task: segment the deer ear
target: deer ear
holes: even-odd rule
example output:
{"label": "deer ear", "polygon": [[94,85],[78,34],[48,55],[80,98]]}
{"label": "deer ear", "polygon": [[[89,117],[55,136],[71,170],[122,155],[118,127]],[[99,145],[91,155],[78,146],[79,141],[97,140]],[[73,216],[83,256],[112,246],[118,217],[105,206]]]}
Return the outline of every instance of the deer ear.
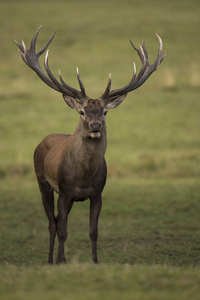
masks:
{"label": "deer ear", "polygon": [[78,111],[79,113],[82,107],[81,103],[77,100],[74,98],[70,96],[68,96],[64,94],[63,93],[63,97],[65,101],[69,107]]}
{"label": "deer ear", "polygon": [[121,103],[125,98],[127,94],[120,96],[116,98],[113,99],[115,100],[108,100],[105,106],[105,109],[109,110],[115,108],[121,104]]}

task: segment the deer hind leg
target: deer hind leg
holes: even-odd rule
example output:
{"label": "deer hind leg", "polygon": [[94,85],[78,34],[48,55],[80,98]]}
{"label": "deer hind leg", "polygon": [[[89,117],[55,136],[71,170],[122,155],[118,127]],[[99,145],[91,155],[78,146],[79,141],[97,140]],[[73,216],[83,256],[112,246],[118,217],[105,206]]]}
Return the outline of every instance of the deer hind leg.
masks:
{"label": "deer hind leg", "polygon": [[39,185],[42,198],[43,205],[48,219],[49,221],[49,228],[48,226],[50,238],[49,247],[49,251],[48,262],[49,264],[53,264],[53,256],[54,246],[57,229],[57,221],[55,217],[54,210],[54,194],[53,190],[47,181],[40,181],[38,180]]}
{"label": "deer hind leg", "polygon": [[68,233],[67,232],[67,226],[68,216],[73,205],[73,201],[69,201],[64,197],[60,195],[59,194],[58,203],[58,209],[57,226],[58,246],[58,250],[57,255],[56,264],[65,263],[66,263],[66,260],[64,248],[64,244],[67,238]]}
{"label": "deer hind leg", "polygon": [[93,263],[98,263],[97,254],[97,247],[98,229],[98,220],[102,205],[102,202],[101,195],[97,196],[99,197],[94,198],[90,198],[90,225],[89,234],[91,242],[92,248],[92,259]]}

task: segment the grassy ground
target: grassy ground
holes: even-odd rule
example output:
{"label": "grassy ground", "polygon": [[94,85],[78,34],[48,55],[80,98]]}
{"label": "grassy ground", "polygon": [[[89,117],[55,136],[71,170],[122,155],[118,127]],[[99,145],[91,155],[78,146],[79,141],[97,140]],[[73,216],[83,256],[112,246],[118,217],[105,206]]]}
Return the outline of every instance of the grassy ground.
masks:
{"label": "grassy ground", "polygon": [[[191,297],[198,300],[199,286],[199,270],[190,268],[186,269],[180,268],[173,268],[165,266],[148,266],[136,265],[132,267],[128,265],[101,265],[96,267],[86,264],[72,264],[67,267],[63,266],[51,268],[46,266],[29,268],[25,267],[8,266],[1,268],[0,274],[3,279],[2,281],[4,285],[0,288],[4,297],[1,299],[14,299],[18,300],[30,299],[70,299],[74,300],[80,298],[85,300],[96,299],[123,299],[121,298],[134,300],[141,299],[157,300],[162,299],[181,299],[185,300]],[[8,289],[12,289],[15,293],[9,292],[8,294]]]}
{"label": "grassy ground", "polygon": [[[0,103],[0,186],[1,191],[0,208],[1,229],[0,234],[0,299],[66,299],[103,299],[186,299],[199,297],[200,227],[199,223],[200,201],[200,141],[199,136],[200,120],[199,116],[200,106],[199,1],[156,1],[103,0],[99,1],[28,1],[1,1],[0,19],[1,31],[0,64],[1,68]],[[48,242],[47,221],[41,204],[40,197],[33,172],[32,159],[34,148],[47,133],[73,133],[78,120],[77,114],[65,105],[60,95],[46,87],[21,61],[13,41],[24,39],[27,45],[36,29],[41,23],[43,27],[38,40],[38,48],[42,46],[56,28],[56,36],[50,47],[50,66],[55,73],[62,69],[63,78],[71,85],[77,87],[75,71],[78,66],[88,94],[92,97],[97,97],[103,93],[108,79],[108,74],[112,71],[113,89],[127,84],[132,72],[132,60],[136,61],[139,71],[140,64],[128,41],[130,37],[138,47],[144,37],[151,62],[156,58],[158,43],[154,31],[161,36],[167,51],[167,58],[144,86],[129,95],[120,107],[110,112],[107,117],[108,145],[106,156],[108,167],[108,180],[104,193],[103,207],[99,223],[99,266],[90,265],[91,252],[88,234],[88,202],[74,205],[69,221],[69,236],[66,248],[69,265],[54,267],[46,266]]]}

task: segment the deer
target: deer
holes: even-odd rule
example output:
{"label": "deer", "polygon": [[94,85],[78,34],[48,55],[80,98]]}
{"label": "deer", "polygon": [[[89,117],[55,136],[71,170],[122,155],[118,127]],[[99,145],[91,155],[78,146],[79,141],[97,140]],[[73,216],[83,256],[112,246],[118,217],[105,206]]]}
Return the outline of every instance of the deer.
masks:
{"label": "deer", "polygon": [[[31,41],[29,50],[22,39],[22,45],[15,40],[22,59],[30,68],[34,70],[41,80],[49,87],[62,94],[64,100],[69,107],[77,111],[80,115],[78,124],[73,134],[50,134],[45,137],[36,148],[34,152],[34,168],[44,208],[48,219],[49,241],[49,246],[48,263],[53,265],[53,258],[55,239],[57,235],[58,241],[58,247],[57,251],[56,264],[65,263],[67,262],[65,254],[64,244],[68,235],[67,227],[68,217],[74,203],[75,202],[90,200],[89,237],[91,241],[92,255],[92,263],[98,263],[97,253],[98,221],[102,205],[102,193],[106,183],[107,173],[107,168],[105,158],[104,158],[107,146],[106,121],[106,115],[109,110],[118,107],[126,97],[128,93],[140,87],[158,67],[166,55],[166,49],[163,55],[163,47],[162,40],[158,34],[156,34],[159,42],[159,47],[157,57],[154,63],[150,65],[148,59],[148,54],[143,40],[139,50],[130,40],[131,45],[138,55],[141,61],[142,65],[140,72],[136,75],[136,66],[133,62],[133,74],[129,83],[122,88],[111,90],[111,74],[109,74],[109,79],[105,91],[100,97],[93,99],[87,95],[77,67],[77,77],[80,90],[73,88],[64,81],[60,71],[59,72],[59,82],[52,73],[49,66],[49,52],[48,47],[55,35],[55,31],[44,47],[36,54],[36,43],[38,34],[42,27],[41,25],[36,31]],[[43,71],[39,63],[39,57],[46,51],[44,63],[45,71]],[[57,207],[57,217],[55,213],[54,198],[55,194],[58,194]]]}

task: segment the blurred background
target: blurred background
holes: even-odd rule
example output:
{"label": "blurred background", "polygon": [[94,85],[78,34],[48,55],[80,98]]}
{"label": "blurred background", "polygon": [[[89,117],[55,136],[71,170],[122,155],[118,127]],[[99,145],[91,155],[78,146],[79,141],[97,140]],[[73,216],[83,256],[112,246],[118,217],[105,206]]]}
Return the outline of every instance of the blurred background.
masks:
{"label": "blurred background", "polygon": [[[49,48],[49,66],[56,77],[60,68],[64,80],[70,85],[77,88],[76,67],[78,67],[88,95],[95,98],[102,94],[107,84],[108,74],[112,72],[112,89],[118,88],[127,84],[132,75],[134,60],[139,72],[141,65],[138,56],[129,43],[130,38],[138,48],[144,38],[151,64],[157,58],[158,42],[155,33],[159,34],[163,41],[163,46],[167,51],[167,56],[158,69],[143,86],[128,95],[124,102],[117,108],[108,113],[107,120],[108,146],[106,156],[109,180],[105,192],[105,202],[101,236],[105,243],[110,235],[119,237],[121,233],[130,235],[125,238],[136,242],[134,224],[130,223],[130,228],[123,227],[130,214],[131,223],[134,215],[136,219],[149,205],[149,216],[153,207],[157,209],[166,204],[162,217],[173,212],[168,210],[170,205],[177,205],[177,211],[184,206],[181,225],[183,230],[187,211],[192,212],[190,216],[195,232],[188,234],[187,244],[193,235],[195,242],[198,218],[200,165],[200,42],[200,2],[196,0],[150,0],[103,0],[99,1],[85,0],[33,0],[0,0],[0,7],[0,145],[0,184],[2,197],[1,204],[2,223],[7,229],[7,233],[2,235],[3,242],[1,246],[2,261],[7,260],[12,262],[27,261],[27,256],[16,252],[21,242],[35,251],[42,247],[34,245],[34,238],[48,239],[47,224],[41,206],[39,193],[34,174],[32,160],[34,149],[44,136],[50,133],[73,133],[78,122],[79,115],[64,103],[62,95],[47,87],[37,76],[20,58],[14,39],[21,43],[22,38],[28,47],[37,27],[43,25],[38,37],[37,50],[41,49],[56,29],[56,35]],[[112,256],[106,256],[107,251],[112,251],[110,239],[104,254],[104,261],[111,259],[120,253],[116,260],[133,263],[137,256],[123,256],[118,248]],[[47,242],[44,242],[44,255],[35,257],[36,262],[46,261],[46,250]],[[144,251],[136,258],[140,261],[149,259],[144,245]],[[44,233],[34,219],[33,213],[42,223]],[[81,219],[83,204],[75,217]],[[9,236],[13,240],[9,249],[7,245]],[[141,235],[148,236],[147,225]],[[79,233],[79,239],[87,237],[87,225],[84,237]],[[39,61],[43,67],[44,54]],[[124,220],[120,219],[120,212],[123,212]],[[17,228],[13,238],[12,228]],[[146,223],[141,219],[138,226]],[[170,244],[167,237],[164,245]],[[112,219],[112,213],[119,218]],[[86,261],[90,254],[86,251]],[[175,258],[168,257],[171,263]],[[137,200],[139,208],[135,211]],[[160,225],[166,220],[161,218]],[[172,230],[178,226],[175,222]],[[195,243],[196,251],[200,248]],[[160,257],[155,255],[154,260]],[[113,244],[118,245],[114,239]],[[119,230],[115,231],[116,225]]]}
{"label": "blurred background", "polygon": [[[199,13],[200,4],[197,0],[169,1],[106,0],[98,1],[54,1],[50,0],[30,1],[0,1],[1,42],[0,55],[1,76],[0,93],[0,124],[1,128],[0,159],[0,177],[32,173],[32,155],[35,147],[47,133],[73,133],[78,121],[78,115],[63,103],[62,96],[49,88],[20,59],[14,39],[21,43],[22,38],[28,47],[34,33],[39,26],[44,25],[38,37],[37,49],[40,50],[56,29],[56,35],[50,46],[49,65],[56,76],[60,68],[66,83],[77,88],[76,67],[78,67],[88,95],[92,97],[98,97],[103,93],[108,79],[108,74],[112,72],[112,89],[123,87],[132,77],[132,62],[135,61],[139,72],[141,65],[138,56],[129,43],[130,38],[138,48],[144,38],[151,64],[157,57],[158,43],[155,32],[163,38],[163,46],[167,51],[167,57],[157,70],[140,89],[130,93],[120,107],[110,112],[107,118],[108,140],[108,150],[106,155],[109,167],[109,175],[120,177],[151,177],[164,178],[195,177],[200,175],[199,164],[200,160],[199,151],[200,142],[199,131],[200,56]],[[44,57],[39,61],[43,65]]]}
{"label": "blurred background", "polygon": [[[132,62],[135,61],[139,72],[141,65],[138,56],[129,43],[130,38],[138,48],[144,38],[151,64],[157,57],[158,43],[155,32],[163,38],[163,46],[167,51],[167,56],[158,69],[139,90],[131,93],[120,107],[110,112],[107,118],[108,140],[108,150],[106,155],[109,167],[109,176],[131,177],[195,177],[200,175],[199,162],[200,162],[199,149],[200,144],[199,133],[200,58],[199,53],[200,40],[199,29],[199,11],[200,5],[197,0],[167,1],[108,0],[96,1],[54,1],[50,0],[30,1],[0,1],[1,42],[0,55],[1,76],[0,95],[0,124],[1,128],[0,161],[0,177],[12,174],[32,173],[32,155],[35,147],[47,133],[73,133],[78,120],[77,113],[69,109],[62,100],[62,96],[49,88],[20,59],[14,39],[21,43],[22,38],[28,47],[36,29],[42,24],[43,28],[39,34],[37,46],[39,51],[56,29],[56,35],[50,46],[49,65],[56,76],[60,68],[66,83],[77,88],[76,67],[78,67],[88,95],[92,97],[98,97],[103,93],[108,79],[108,74],[112,72],[112,89],[123,87],[132,77]],[[43,67],[44,56],[40,61]]]}

